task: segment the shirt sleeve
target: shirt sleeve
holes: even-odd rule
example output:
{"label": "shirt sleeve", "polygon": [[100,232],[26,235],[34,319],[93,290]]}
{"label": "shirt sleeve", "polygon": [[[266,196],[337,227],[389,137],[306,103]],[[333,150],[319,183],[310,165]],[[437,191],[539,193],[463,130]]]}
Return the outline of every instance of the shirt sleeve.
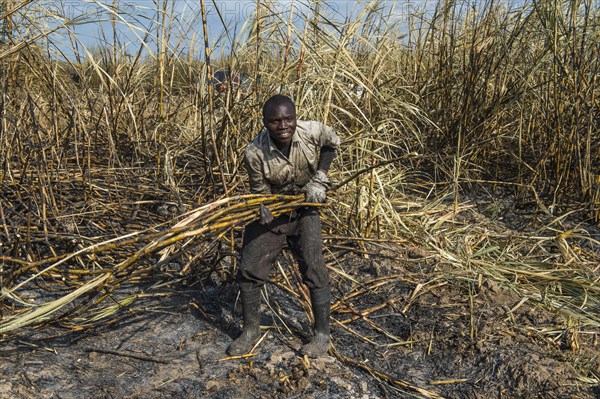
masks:
{"label": "shirt sleeve", "polygon": [[338,135],[332,127],[319,123],[319,128],[320,132],[319,139],[319,143],[320,147],[330,147],[335,149],[340,145],[341,141],[340,137]]}
{"label": "shirt sleeve", "polygon": [[323,170],[327,172],[330,170],[330,167],[335,156],[336,150],[335,148],[328,146],[321,147],[320,155],[318,163],[318,169]]}
{"label": "shirt sleeve", "polygon": [[249,178],[250,188],[250,192],[254,194],[271,194],[271,187],[265,177],[263,170],[263,163],[259,156],[256,152],[256,148],[248,147],[245,152],[244,157],[244,162]]}

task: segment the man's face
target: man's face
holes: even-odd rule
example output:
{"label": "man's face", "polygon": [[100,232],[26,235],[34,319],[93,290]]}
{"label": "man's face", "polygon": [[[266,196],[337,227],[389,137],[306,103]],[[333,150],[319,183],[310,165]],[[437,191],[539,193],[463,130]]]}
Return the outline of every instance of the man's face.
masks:
{"label": "man's face", "polygon": [[269,133],[270,136],[278,146],[286,146],[291,144],[293,136],[295,132],[297,123],[295,107],[291,104],[286,103],[269,107],[265,112],[263,119],[264,124]]}

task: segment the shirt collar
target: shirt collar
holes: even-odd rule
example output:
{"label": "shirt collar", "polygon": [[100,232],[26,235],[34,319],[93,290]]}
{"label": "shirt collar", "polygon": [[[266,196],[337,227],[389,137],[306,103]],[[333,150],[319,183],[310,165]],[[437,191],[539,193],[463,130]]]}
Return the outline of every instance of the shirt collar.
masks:
{"label": "shirt collar", "polygon": [[[264,131],[267,137],[268,142],[269,152],[271,153],[276,150],[279,151],[273,140],[270,135],[267,129],[265,127]],[[298,134],[298,125],[292,137],[292,141],[291,145],[293,146],[295,142],[296,143],[300,141]]]}

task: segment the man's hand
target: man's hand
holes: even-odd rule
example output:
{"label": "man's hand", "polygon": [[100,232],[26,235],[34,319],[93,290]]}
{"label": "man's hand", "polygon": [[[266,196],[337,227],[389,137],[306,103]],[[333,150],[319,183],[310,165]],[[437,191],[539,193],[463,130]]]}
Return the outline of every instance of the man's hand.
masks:
{"label": "man's hand", "polygon": [[274,217],[270,210],[262,203],[261,203],[259,208],[260,212],[259,224],[265,226],[265,225],[269,225],[274,219]]}
{"label": "man's hand", "polygon": [[328,179],[326,174],[322,171],[318,170],[308,183],[303,187],[301,191],[305,193],[306,202],[319,203],[324,203],[326,199],[326,190],[330,187],[330,183]]}

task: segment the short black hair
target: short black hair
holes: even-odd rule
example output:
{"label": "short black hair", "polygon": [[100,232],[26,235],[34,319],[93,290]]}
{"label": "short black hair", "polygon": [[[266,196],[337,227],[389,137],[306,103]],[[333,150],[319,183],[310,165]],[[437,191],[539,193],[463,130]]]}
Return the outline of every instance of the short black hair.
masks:
{"label": "short black hair", "polygon": [[288,104],[292,106],[295,110],[295,105],[293,101],[290,97],[283,95],[278,94],[271,97],[265,102],[262,111],[264,119],[266,112],[269,108],[282,105],[284,104]]}

